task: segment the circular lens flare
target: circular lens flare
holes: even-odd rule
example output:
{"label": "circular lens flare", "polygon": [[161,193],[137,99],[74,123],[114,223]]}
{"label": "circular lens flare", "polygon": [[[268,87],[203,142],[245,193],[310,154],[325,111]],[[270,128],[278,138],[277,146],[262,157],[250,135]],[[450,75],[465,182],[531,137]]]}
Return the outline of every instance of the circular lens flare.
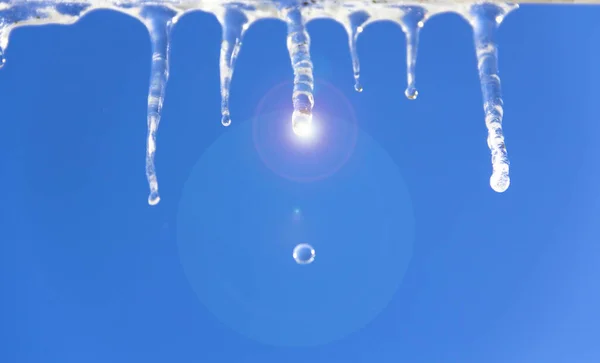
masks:
{"label": "circular lens flare", "polygon": [[330,177],[343,167],[355,149],[358,131],[353,108],[343,93],[328,83],[316,82],[320,90],[320,102],[312,114],[300,111],[292,111],[287,88],[292,89],[292,83],[283,83],[275,87],[265,95],[259,104],[253,123],[253,140],[256,151],[265,166],[276,174],[287,179],[300,182],[312,182]]}

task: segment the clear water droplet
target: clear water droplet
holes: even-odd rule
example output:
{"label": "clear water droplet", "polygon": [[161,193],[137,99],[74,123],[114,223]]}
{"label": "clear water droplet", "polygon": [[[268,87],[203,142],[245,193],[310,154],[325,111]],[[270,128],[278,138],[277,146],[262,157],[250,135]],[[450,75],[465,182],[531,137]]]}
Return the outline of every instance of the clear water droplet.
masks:
{"label": "clear water droplet", "polygon": [[160,200],[160,197],[157,191],[152,191],[149,196],[148,199],[148,204],[152,206],[154,206],[158,204]]}
{"label": "clear water droplet", "polygon": [[221,121],[222,125],[226,127],[231,125],[231,119],[229,114],[224,114],[222,117]]}
{"label": "clear water droplet", "polygon": [[413,100],[417,99],[418,95],[418,92],[416,88],[412,87],[408,87],[405,91],[405,95],[409,100]]}
{"label": "clear water droplet", "polygon": [[315,258],[316,254],[314,249],[311,245],[306,243],[303,243],[296,246],[293,251],[293,257],[296,263],[304,265],[305,264],[309,264],[313,262]]}
{"label": "clear water droplet", "polygon": [[354,87],[357,92],[361,92],[363,91],[363,87],[359,81],[357,79],[354,86]]}

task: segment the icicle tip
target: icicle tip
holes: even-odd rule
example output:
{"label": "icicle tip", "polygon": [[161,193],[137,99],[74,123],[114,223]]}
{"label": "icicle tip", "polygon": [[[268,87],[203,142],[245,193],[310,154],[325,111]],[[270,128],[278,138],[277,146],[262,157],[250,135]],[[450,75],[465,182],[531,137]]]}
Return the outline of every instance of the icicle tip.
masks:
{"label": "icicle tip", "polygon": [[293,132],[298,136],[304,138],[311,136],[313,131],[312,122],[312,114],[299,111],[294,111],[292,116],[292,120]]}
{"label": "icicle tip", "polygon": [[154,206],[158,204],[160,201],[160,197],[158,193],[159,192],[152,191],[154,192],[151,192],[148,198],[148,203],[150,206]]}

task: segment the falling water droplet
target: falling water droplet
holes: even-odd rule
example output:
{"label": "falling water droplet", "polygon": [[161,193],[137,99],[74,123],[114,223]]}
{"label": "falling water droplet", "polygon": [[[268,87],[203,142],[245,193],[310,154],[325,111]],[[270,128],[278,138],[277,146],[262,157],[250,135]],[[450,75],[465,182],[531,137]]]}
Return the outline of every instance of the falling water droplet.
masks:
{"label": "falling water droplet", "polygon": [[406,97],[411,100],[415,100],[418,96],[418,92],[416,88],[416,65],[419,37],[419,31],[424,25],[427,16],[427,12],[424,8],[416,6],[405,6],[407,7],[402,7],[403,13],[400,23],[406,38],[406,47],[407,77],[407,87],[405,91]]}
{"label": "falling water droplet", "polygon": [[300,136],[304,136],[310,129],[310,125],[312,121],[312,111],[314,104],[314,100],[313,91],[314,87],[313,72],[313,66],[310,56],[310,37],[305,27],[305,23],[301,13],[300,8],[296,6],[284,10],[285,18],[288,28],[287,45],[294,73],[294,85],[292,98],[294,111],[292,117],[292,124],[294,132]]}
{"label": "falling water droplet", "polygon": [[156,136],[160,122],[166,87],[169,75],[169,64],[170,36],[171,30],[177,19],[175,12],[169,9],[161,7],[148,6],[143,9],[141,15],[150,34],[152,49],[152,58],[150,84],[148,97],[147,118],[148,128],[146,158],[146,174],[150,190],[148,201],[149,205],[156,205],[160,200],[157,178],[154,161],[156,149]]}
{"label": "falling water droplet", "polygon": [[503,115],[503,104],[500,79],[498,69],[498,53],[495,39],[499,23],[504,17],[506,10],[496,5],[486,4],[482,5],[473,5],[470,10],[469,19],[474,31],[474,39],[476,51],[478,68],[482,91],[486,125],[488,132],[487,142],[491,152],[491,158],[493,170],[490,182],[491,188],[497,192],[505,192],[510,185],[509,170],[509,160],[507,154],[502,127]]}
{"label": "falling water droplet", "polygon": [[221,93],[221,111],[222,115],[221,122],[223,126],[229,126],[231,122],[229,103],[231,82],[234,70],[235,63],[241,48],[243,35],[249,24],[249,19],[242,10],[228,6],[226,6],[219,18],[222,28],[222,42],[220,56],[220,71]]}
{"label": "falling water droplet", "polygon": [[303,265],[309,264],[313,262],[315,258],[316,254],[315,250],[311,245],[306,243],[303,243],[296,246],[293,251],[293,257],[296,263]]}
{"label": "falling water droplet", "polygon": [[349,45],[352,63],[355,82],[354,88],[358,92],[363,92],[363,87],[360,81],[360,65],[357,48],[357,42],[359,34],[364,30],[364,27],[370,16],[366,11],[359,11],[358,12],[354,12],[349,15],[347,20],[344,25],[348,33]]}

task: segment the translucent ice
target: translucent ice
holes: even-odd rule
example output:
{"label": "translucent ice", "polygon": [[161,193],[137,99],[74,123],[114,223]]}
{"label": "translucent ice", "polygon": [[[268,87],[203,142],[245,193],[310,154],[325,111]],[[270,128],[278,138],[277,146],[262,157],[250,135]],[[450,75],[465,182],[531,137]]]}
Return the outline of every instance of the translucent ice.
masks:
{"label": "translucent ice", "polygon": [[147,120],[148,128],[146,159],[146,173],[150,190],[148,201],[149,205],[155,205],[161,200],[158,191],[158,185],[154,161],[154,157],[156,150],[156,135],[161,118],[162,109],[169,73],[170,34],[172,27],[176,22],[176,12],[164,7],[144,7],[140,14],[149,31],[152,47],[152,60],[150,84],[148,98]]}
{"label": "translucent ice", "polygon": [[314,86],[313,75],[313,65],[310,56],[310,37],[305,27],[305,21],[301,11],[300,6],[296,5],[291,7],[283,8],[282,13],[288,28],[287,45],[294,73],[294,86],[292,98],[294,111],[292,117],[292,126],[295,133],[300,136],[304,136],[310,132],[312,120],[312,111],[314,104],[313,90]]}
{"label": "translucent ice", "polygon": [[362,92],[363,88],[360,82],[360,65],[357,48],[358,35],[363,31],[366,24],[370,16],[366,11],[351,12],[346,21],[344,21],[344,25],[348,33],[349,45],[352,63],[355,85],[354,87],[357,92]]}
{"label": "translucent ice", "polygon": [[221,122],[223,126],[230,126],[231,120],[229,106],[230,87],[234,69],[235,63],[242,45],[243,34],[250,24],[250,20],[244,12],[237,8],[232,6],[228,6],[223,9],[222,13],[218,15],[219,20],[222,26],[222,37],[223,37],[220,55],[220,71],[221,93],[221,109],[222,117]]}
{"label": "translucent ice", "polygon": [[487,142],[491,152],[491,158],[493,171],[490,180],[491,187],[497,192],[505,192],[510,185],[509,170],[509,160],[507,154],[502,127],[503,115],[503,104],[498,67],[498,55],[496,37],[498,27],[511,7],[507,6],[503,7],[490,4],[472,5],[468,18],[474,30],[474,37],[480,81],[483,97],[485,117],[485,121],[488,131]]}
{"label": "translucent ice", "polygon": [[147,137],[146,172],[150,189],[149,204],[154,205],[160,201],[154,158],[156,150],[156,140],[169,72],[170,33],[177,20],[187,12],[200,10],[214,14],[223,27],[220,61],[221,103],[222,124],[226,126],[231,122],[229,103],[230,88],[235,64],[245,32],[254,21],[267,18],[278,18],[287,24],[287,45],[294,75],[292,127],[296,134],[303,135],[311,130],[314,95],[313,65],[310,55],[310,38],[305,25],[315,18],[333,18],[344,26],[347,31],[356,91],[362,91],[357,45],[358,37],[368,24],[382,20],[393,21],[401,27],[406,36],[407,56],[406,62],[407,78],[406,96],[411,100],[417,97],[415,74],[419,33],[428,17],[445,12],[454,12],[462,15],[471,25],[473,29],[488,137],[487,141],[491,152],[493,172],[489,182],[496,192],[503,192],[509,187],[509,163],[502,128],[503,110],[498,69],[496,34],[502,19],[518,6],[499,3],[491,4],[464,1],[448,2],[433,0],[427,2],[394,0],[379,1],[365,0],[172,0],[0,0],[0,67],[4,66],[10,32],[18,26],[52,24],[72,24],[90,11],[97,9],[111,9],[131,15],[145,24],[149,31],[152,47],[152,61],[147,112],[148,133]]}
{"label": "translucent ice", "polygon": [[422,28],[426,19],[427,11],[425,8],[417,6],[407,6],[403,8],[403,13],[400,22],[406,37],[406,51],[407,73],[407,87],[405,91],[406,98],[413,100],[417,98],[418,94],[416,87],[416,63],[418,46],[419,32],[420,28]]}

